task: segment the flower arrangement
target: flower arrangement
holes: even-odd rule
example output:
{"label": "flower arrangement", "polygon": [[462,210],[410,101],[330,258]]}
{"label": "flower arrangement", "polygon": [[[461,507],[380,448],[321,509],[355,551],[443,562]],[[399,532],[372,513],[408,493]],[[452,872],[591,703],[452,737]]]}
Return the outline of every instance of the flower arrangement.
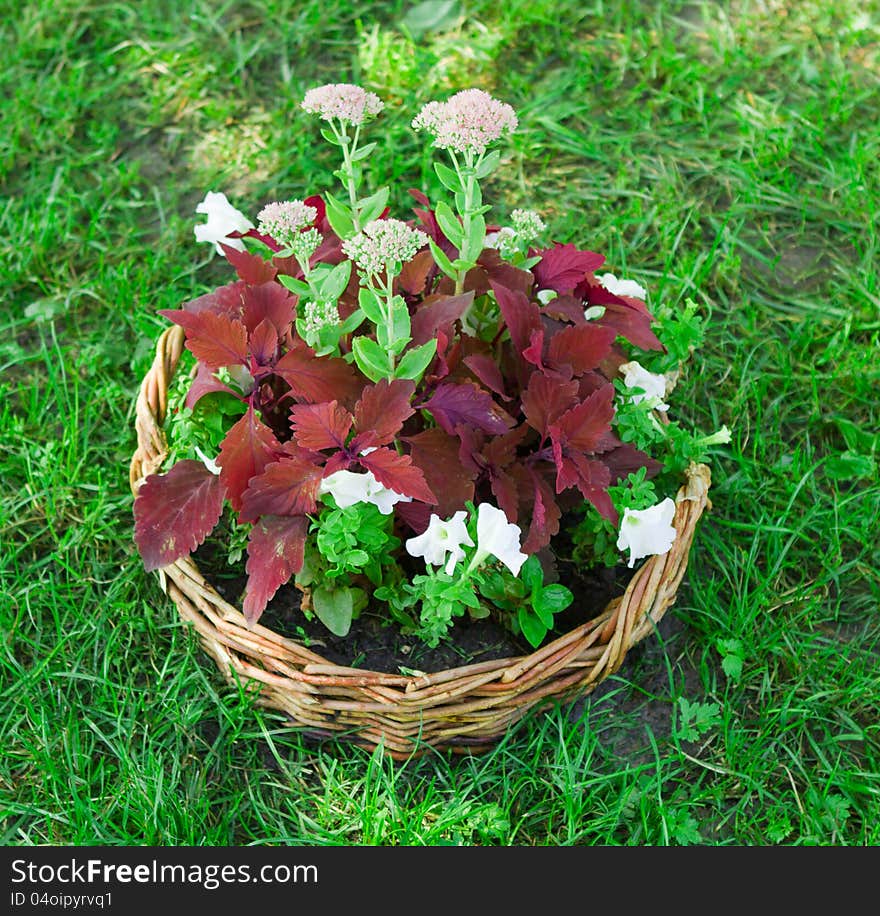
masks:
{"label": "flower arrangement", "polygon": [[561,537],[583,567],[628,565],[671,549],[673,494],[684,467],[730,437],[726,429],[703,437],[671,421],[667,401],[683,364],[702,338],[703,323],[695,304],[649,313],[641,284],[603,272],[604,256],[566,242],[545,242],[546,224],[535,211],[515,208],[502,226],[489,222],[480,184],[501,164],[499,144],[519,126],[512,107],[475,88],[424,106],[411,123],[439,152],[433,169],[450,202],[410,189],[416,205],[409,220],[390,215],[388,186],[367,194],[362,186],[363,164],[376,146],[364,136],[385,107],[379,97],[355,85],[335,84],[309,90],[300,107],[323,122],[321,135],[339,151],[342,193],[268,202],[251,221],[220,193],[208,193],[196,211],[207,218],[194,234],[227,259],[238,278],[163,315],[184,329],[192,372],[179,374],[167,425],[169,452],[163,467],[143,480],[134,503],[135,539],[146,569],[159,569],[196,550],[216,528],[234,559],[247,555],[243,612],[249,624],[257,621],[279,588],[292,581],[310,595],[302,610],[342,638],[366,607],[433,647],[448,637],[457,618],[494,616],[534,647],[541,645],[574,595],[555,575],[554,550]]}

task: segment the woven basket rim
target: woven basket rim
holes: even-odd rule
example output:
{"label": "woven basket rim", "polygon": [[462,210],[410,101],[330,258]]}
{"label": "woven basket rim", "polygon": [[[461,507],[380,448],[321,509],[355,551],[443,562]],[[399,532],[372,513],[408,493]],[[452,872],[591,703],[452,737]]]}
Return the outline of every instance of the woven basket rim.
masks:
{"label": "woven basket rim", "polygon": [[[669,553],[648,558],[634,573],[623,595],[610,600],[604,611],[530,653],[419,674],[399,674],[335,665],[294,639],[286,638],[260,623],[248,625],[241,610],[221,597],[189,556],[157,571],[161,588],[173,601],[183,621],[193,625],[203,646],[228,680],[252,682],[259,691],[258,703],[286,713],[293,723],[314,737],[341,738],[370,747],[382,744],[396,760],[418,755],[431,748],[465,752],[486,750],[531,709],[587,693],[620,667],[628,650],[651,632],[675,600],[686,566],[697,523],[710,502],[711,474],[706,464],[691,464],[677,494],[674,524],[677,536]],[[185,331],[175,324],[157,339],[153,364],[141,382],[135,412],[137,447],[128,468],[133,497],[147,475],[158,471],[168,451],[162,426],[168,406],[168,388],[183,350]]]}

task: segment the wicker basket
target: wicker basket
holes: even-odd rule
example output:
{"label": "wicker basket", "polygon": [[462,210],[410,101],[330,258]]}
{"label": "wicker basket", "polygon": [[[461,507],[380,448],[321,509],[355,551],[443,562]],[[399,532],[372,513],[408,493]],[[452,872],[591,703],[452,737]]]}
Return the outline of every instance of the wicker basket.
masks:
{"label": "wicker basket", "polygon": [[[258,703],[286,713],[294,725],[313,737],[343,739],[373,748],[381,743],[391,756],[400,760],[436,748],[462,753],[488,750],[529,711],[586,694],[619,668],[628,650],[647,635],[674,601],[684,573],[696,526],[709,501],[710,474],[707,466],[694,464],[677,495],[674,523],[678,536],[666,555],[651,557],[634,573],[624,594],[609,603],[603,613],[528,655],[482,662],[430,674],[407,676],[336,666],[304,646],[261,625],[248,626],[241,611],[223,599],[200,572],[191,558],[181,559],[159,571],[160,585],[176,606],[182,619],[195,627],[203,645],[227,679],[254,683],[259,691]],[[175,325],[159,337],[154,363],[142,382],[136,408],[137,449],[130,465],[130,483],[134,494],[145,477],[159,469],[167,450],[161,425],[166,412],[168,387],[184,345],[184,331]]]}

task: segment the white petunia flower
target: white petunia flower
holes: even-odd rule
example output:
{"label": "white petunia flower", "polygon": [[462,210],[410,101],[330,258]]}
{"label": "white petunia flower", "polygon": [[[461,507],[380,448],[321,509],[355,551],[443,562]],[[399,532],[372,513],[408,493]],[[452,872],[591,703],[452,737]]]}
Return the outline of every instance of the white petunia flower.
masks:
{"label": "white petunia flower", "polygon": [[488,503],[481,503],[478,508],[477,523],[477,551],[471,563],[472,568],[477,566],[490,554],[505,564],[516,577],[521,567],[528,557],[520,548],[521,528],[509,522],[504,511]]}
{"label": "white petunia flower", "polygon": [[391,514],[394,505],[399,502],[410,502],[411,498],[386,488],[378,482],[372,472],[357,473],[346,470],[340,470],[323,479],[319,486],[318,494],[329,494],[333,496],[339,508],[346,508],[361,502],[366,502],[377,506],[382,514],[387,515]]}
{"label": "white petunia flower", "polygon": [[406,551],[413,557],[423,557],[426,563],[435,566],[446,564],[445,573],[451,576],[458,561],[464,558],[465,553],[461,545],[473,546],[473,542],[469,535],[465,524],[466,512],[462,510],[457,512],[447,521],[441,520],[437,514],[432,513],[427,529],[420,535],[409,539],[405,542]]}
{"label": "white petunia flower", "polygon": [[197,206],[195,213],[207,215],[207,222],[193,227],[196,241],[213,243],[218,254],[224,254],[219,242],[240,251],[244,251],[244,244],[240,239],[228,238],[231,232],[245,232],[254,227],[253,223],[242,213],[231,205],[224,193],[208,192],[205,197]]}
{"label": "white petunia flower", "polygon": [[618,279],[614,274],[606,273],[601,275],[597,275],[597,278],[603,287],[614,295],[621,296],[625,296],[645,300],[648,292],[639,284],[635,281],[626,279]]}
{"label": "white petunia flower", "polygon": [[194,446],[194,450],[205,466],[212,474],[217,475],[221,474],[221,469],[214,460],[210,459],[198,446]]}
{"label": "white petunia flower", "polygon": [[647,400],[653,410],[667,411],[670,406],[662,401],[666,393],[666,379],[663,375],[652,373],[643,368],[636,360],[621,364],[620,369],[623,373],[625,385],[629,388],[640,388],[644,393],[631,395],[632,402],[636,404]]}
{"label": "white petunia flower", "polygon": [[667,553],[675,540],[677,533],[671,523],[675,514],[675,503],[670,497],[661,502],[644,510],[625,509],[616,546],[622,551],[630,549],[629,568],[633,567],[636,560],[649,555],[661,555]]}

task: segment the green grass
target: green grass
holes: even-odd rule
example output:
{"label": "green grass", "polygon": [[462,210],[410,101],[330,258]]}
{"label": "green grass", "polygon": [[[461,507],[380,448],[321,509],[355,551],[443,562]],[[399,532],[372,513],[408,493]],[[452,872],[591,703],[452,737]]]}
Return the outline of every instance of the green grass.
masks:
{"label": "green grass", "polygon": [[[406,3],[183,2],[11,4],[5,0],[0,25],[6,55],[0,77],[0,596],[0,836],[6,845],[470,844],[475,845],[872,845],[880,843],[880,477],[877,466],[880,365],[880,147],[876,103],[880,86],[880,13],[858,2],[472,2],[448,28],[413,39],[400,31]],[[219,677],[133,550],[128,472],[135,395],[163,321],[157,313],[226,280],[224,266],[193,240],[194,206],[207,189],[225,190],[241,209],[327,189],[332,154],[296,107],[305,88],[327,81],[359,81],[389,101],[371,173],[395,186],[394,208],[404,212],[407,186],[435,189],[430,153],[407,124],[422,102],[476,84],[515,106],[522,120],[486,193],[504,217],[517,205],[539,209],[557,238],[607,253],[610,269],[650,286],[649,303],[699,301],[709,316],[707,339],[673,397],[678,417],[708,432],[728,423],[734,441],[713,453],[713,510],[702,521],[677,605],[613,678],[580,702],[531,717],[485,757],[432,756],[400,763],[346,744],[311,745]]]}

